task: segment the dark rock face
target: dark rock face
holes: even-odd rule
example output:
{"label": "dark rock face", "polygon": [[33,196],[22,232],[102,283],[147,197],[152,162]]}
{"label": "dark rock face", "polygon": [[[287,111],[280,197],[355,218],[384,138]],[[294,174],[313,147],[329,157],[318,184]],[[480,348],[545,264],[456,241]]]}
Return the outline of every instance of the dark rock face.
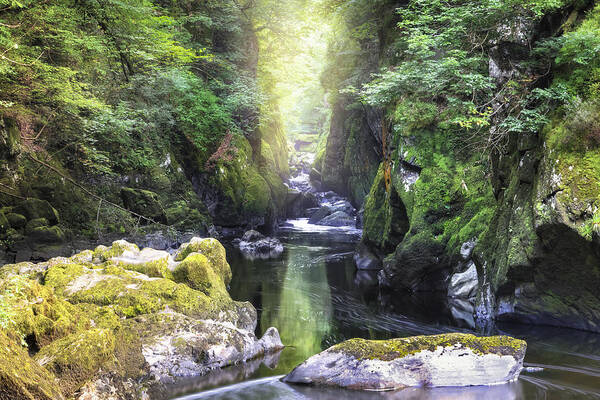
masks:
{"label": "dark rock face", "polygon": [[151,219],[157,222],[167,223],[167,218],[163,208],[158,199],[158,195],[153,191],[129,188],[121,188],[121,197],[125,206],[125,208],[138,214]]}
{"label": "dark rock face", "polygon": [[367,246],[362,243],[360,243],[355,253],[354,258],[355,263],[358,270],[381,270],[382,266],[382,262],[381,259],[371,252]]}

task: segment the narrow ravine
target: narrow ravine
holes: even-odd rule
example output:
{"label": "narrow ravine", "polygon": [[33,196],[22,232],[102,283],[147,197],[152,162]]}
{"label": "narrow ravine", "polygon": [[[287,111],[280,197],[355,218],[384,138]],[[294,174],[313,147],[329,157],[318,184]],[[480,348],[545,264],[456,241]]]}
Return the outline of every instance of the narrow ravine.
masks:
{"label": "narrow ravine", "polygon": [[[310,224],[306,217],[283,222],[278,235],[286,250],[279,258],[267,260],[248,260],[233,248],[227,250],[234,277],[230,288],[234,300],[250,300],[259,312],[257,334],[261,334],[272,325],[279,329],[283,343],[289,346],[278,355],[214,372],[204,377],[179,384],[172,389],[170,398],[182,400],[211,399],[385,399],[581,399],[600,398],[600,335],[565,329],[518,326],[501,326],[498,332],[526,339],[529,345],[526,360],[526,369],[517,382],[490,387],[444,388],[413,388],[391,393],[355,392],[317,388],[290,386],[278,380],[307,358],[336,343],[355,337],[378,339],[467,330],[457,327],[451,314],[442,303],[393,293],[381,294],[377,288],[376,277],[370,272],[357,272],[353,259],[354,250],[362,232],[353,226],[332,227]],[[306,172],[300,170],[290,184],[294,188],[314,192],[321,204],[329,205],[345,200],[330,194],[320,193],[311,188]]]}

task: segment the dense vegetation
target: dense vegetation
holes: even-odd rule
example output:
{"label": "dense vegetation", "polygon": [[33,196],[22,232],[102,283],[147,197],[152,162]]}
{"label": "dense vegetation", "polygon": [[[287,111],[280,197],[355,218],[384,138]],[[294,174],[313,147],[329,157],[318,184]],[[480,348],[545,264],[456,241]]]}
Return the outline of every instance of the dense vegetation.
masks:
{"label": "dense vegetation", "polygon": [[[261,24],[275,25],[283,12],[267,15],[272,8],[266,1],[244,5],[233,1],[63,0],[46,2],[13,0],[0,2],[0,119],[1,123],[0,154],[5,163],[0,180],[0,199],[4,214],[23,214],[22,210],[9,208],[27,197],[47,201],[60,212],[62,229],[94,236],[103,232],[127,232],[139,224],[159,222],[165,225],[205,229],[213,222],[225,225],[235,223],[257,226],[271,224],[281,202],[282,178],[287,172],[287,147],[280,128],[279,116],[270,109],[268,75],[257,72],[259,48],[269,38]],[[7,234],[3,226],[3,240],[9,244],[22,239],[21,226]],[[250,187],[247,193],[238,186]],[[226,203],[222,211],[217,203]],[[128,186],[126,194],[119,189]],[[257,33],[265,37],[259,41]]]}
{"label": "dense vegetation", "polygon": [[[505,318],[594,329],[599,302],[591,287],[599,282],[597,271],[599,193],[598,85],[600,9],[592,1],[463,1],[413,0],[404,2],[384,1],[327,1],[328,11],[335,22],[323,79],[333,111],[327,146],[315,163],[325,186],[348,194],[356,206],[364,205],[364,248],[378,257],[383,264],[382,285],[414,291],[447,291],[450,274],[463,272],[469,265],[477,264],[479,282],[478,297],[468,312],[485,320],[502,314]],[[469,243],[478,243],[471,259],[463,260],[459,252]],[[566,315],[569,308],[577,310],[576,322]],[[586,254],[573,259],[569,254]]]}

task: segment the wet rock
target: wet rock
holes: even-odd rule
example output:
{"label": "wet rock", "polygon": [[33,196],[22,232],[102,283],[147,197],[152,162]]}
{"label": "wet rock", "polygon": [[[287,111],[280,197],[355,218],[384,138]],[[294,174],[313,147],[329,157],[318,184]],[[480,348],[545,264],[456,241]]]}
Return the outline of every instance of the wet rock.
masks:
{"label": "wet rock", "polygon": [[287,217],[292,218],[297,218],[306,216],[306,210],[320,206],[318,200],[314,194],[309,192],[302,192],[289,190],[288,195],[286,202],[286,213]]}
{"label": "wet rock", "polygon": [[332,213],[332,211],[329,206],[322,206],[316,211],[311,215],[308,222],[311,224],[317,224],[323,219],[328,216]]}
{"label": "wet rock", "polygon": [[356,210],[349,201],[345,200],[340,200],[335,202],[329,206],[332,212],[336,212],[340,211],[345,213],[349,215],[354,215],[356,214]]}
{"label": "wet rock", "polygon": [[524,341],[505,336],[487,337],[478,337],[467,334],[452,333],[432,336],[421,336],[383,341],[372,341],[361,339],[352,339],[334,346],[312,357],[297,367],[284,378],[284,382],[290,383],[336,387],[359,390],[392,390],[415,386],[428,386],[433,387],[448,386],[494,385],[515,380],[521,372],[527,345]]}
{"label": "wet rock", "polygon": [[354,256],[354,259],[357,269],[362,270],[381,270],[383,266],[380,258],[375,255],[365,244],[361,242],[358,246]]}
{"label": "wet rock", "polygon": [[320,220],[317,224],[318,225],[337,227],[342,227],[346,226],[355,227],[355,218],[342,211],[336,211],[330,215]]}
{"label": "wet rock", "polygon": [[464,272],[456,273],[451,276],[448,288],[448,296],[454,298],[463,298],[468,299],[476,296],[479,282],[477,271],[475,264],[471,261],[468,266],[468,267]]}
{"label": "wet rock", "polygon": [[266,237],[260,233],[252,230],[245,233],[240,241],[239,240],[238,246],[241,252],[248,258],[273,258],[278,256],[283,252],[284,248],[280,241],[276,238]]}

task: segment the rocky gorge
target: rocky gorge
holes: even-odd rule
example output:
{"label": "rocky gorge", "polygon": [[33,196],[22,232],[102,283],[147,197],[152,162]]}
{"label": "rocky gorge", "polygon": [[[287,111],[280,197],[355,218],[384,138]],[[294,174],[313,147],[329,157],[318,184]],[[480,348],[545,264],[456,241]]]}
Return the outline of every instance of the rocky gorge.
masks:
{"label": "rocky gorge", "polygon": [[71,1],[0,0],[0,348],[0,399],[160,400],[214,398],[277,399],[348,398],[362,399],[562,398],[574,400],[598,397],[600,303],[600,6],[591,0],[282,0],[127,0]]}

